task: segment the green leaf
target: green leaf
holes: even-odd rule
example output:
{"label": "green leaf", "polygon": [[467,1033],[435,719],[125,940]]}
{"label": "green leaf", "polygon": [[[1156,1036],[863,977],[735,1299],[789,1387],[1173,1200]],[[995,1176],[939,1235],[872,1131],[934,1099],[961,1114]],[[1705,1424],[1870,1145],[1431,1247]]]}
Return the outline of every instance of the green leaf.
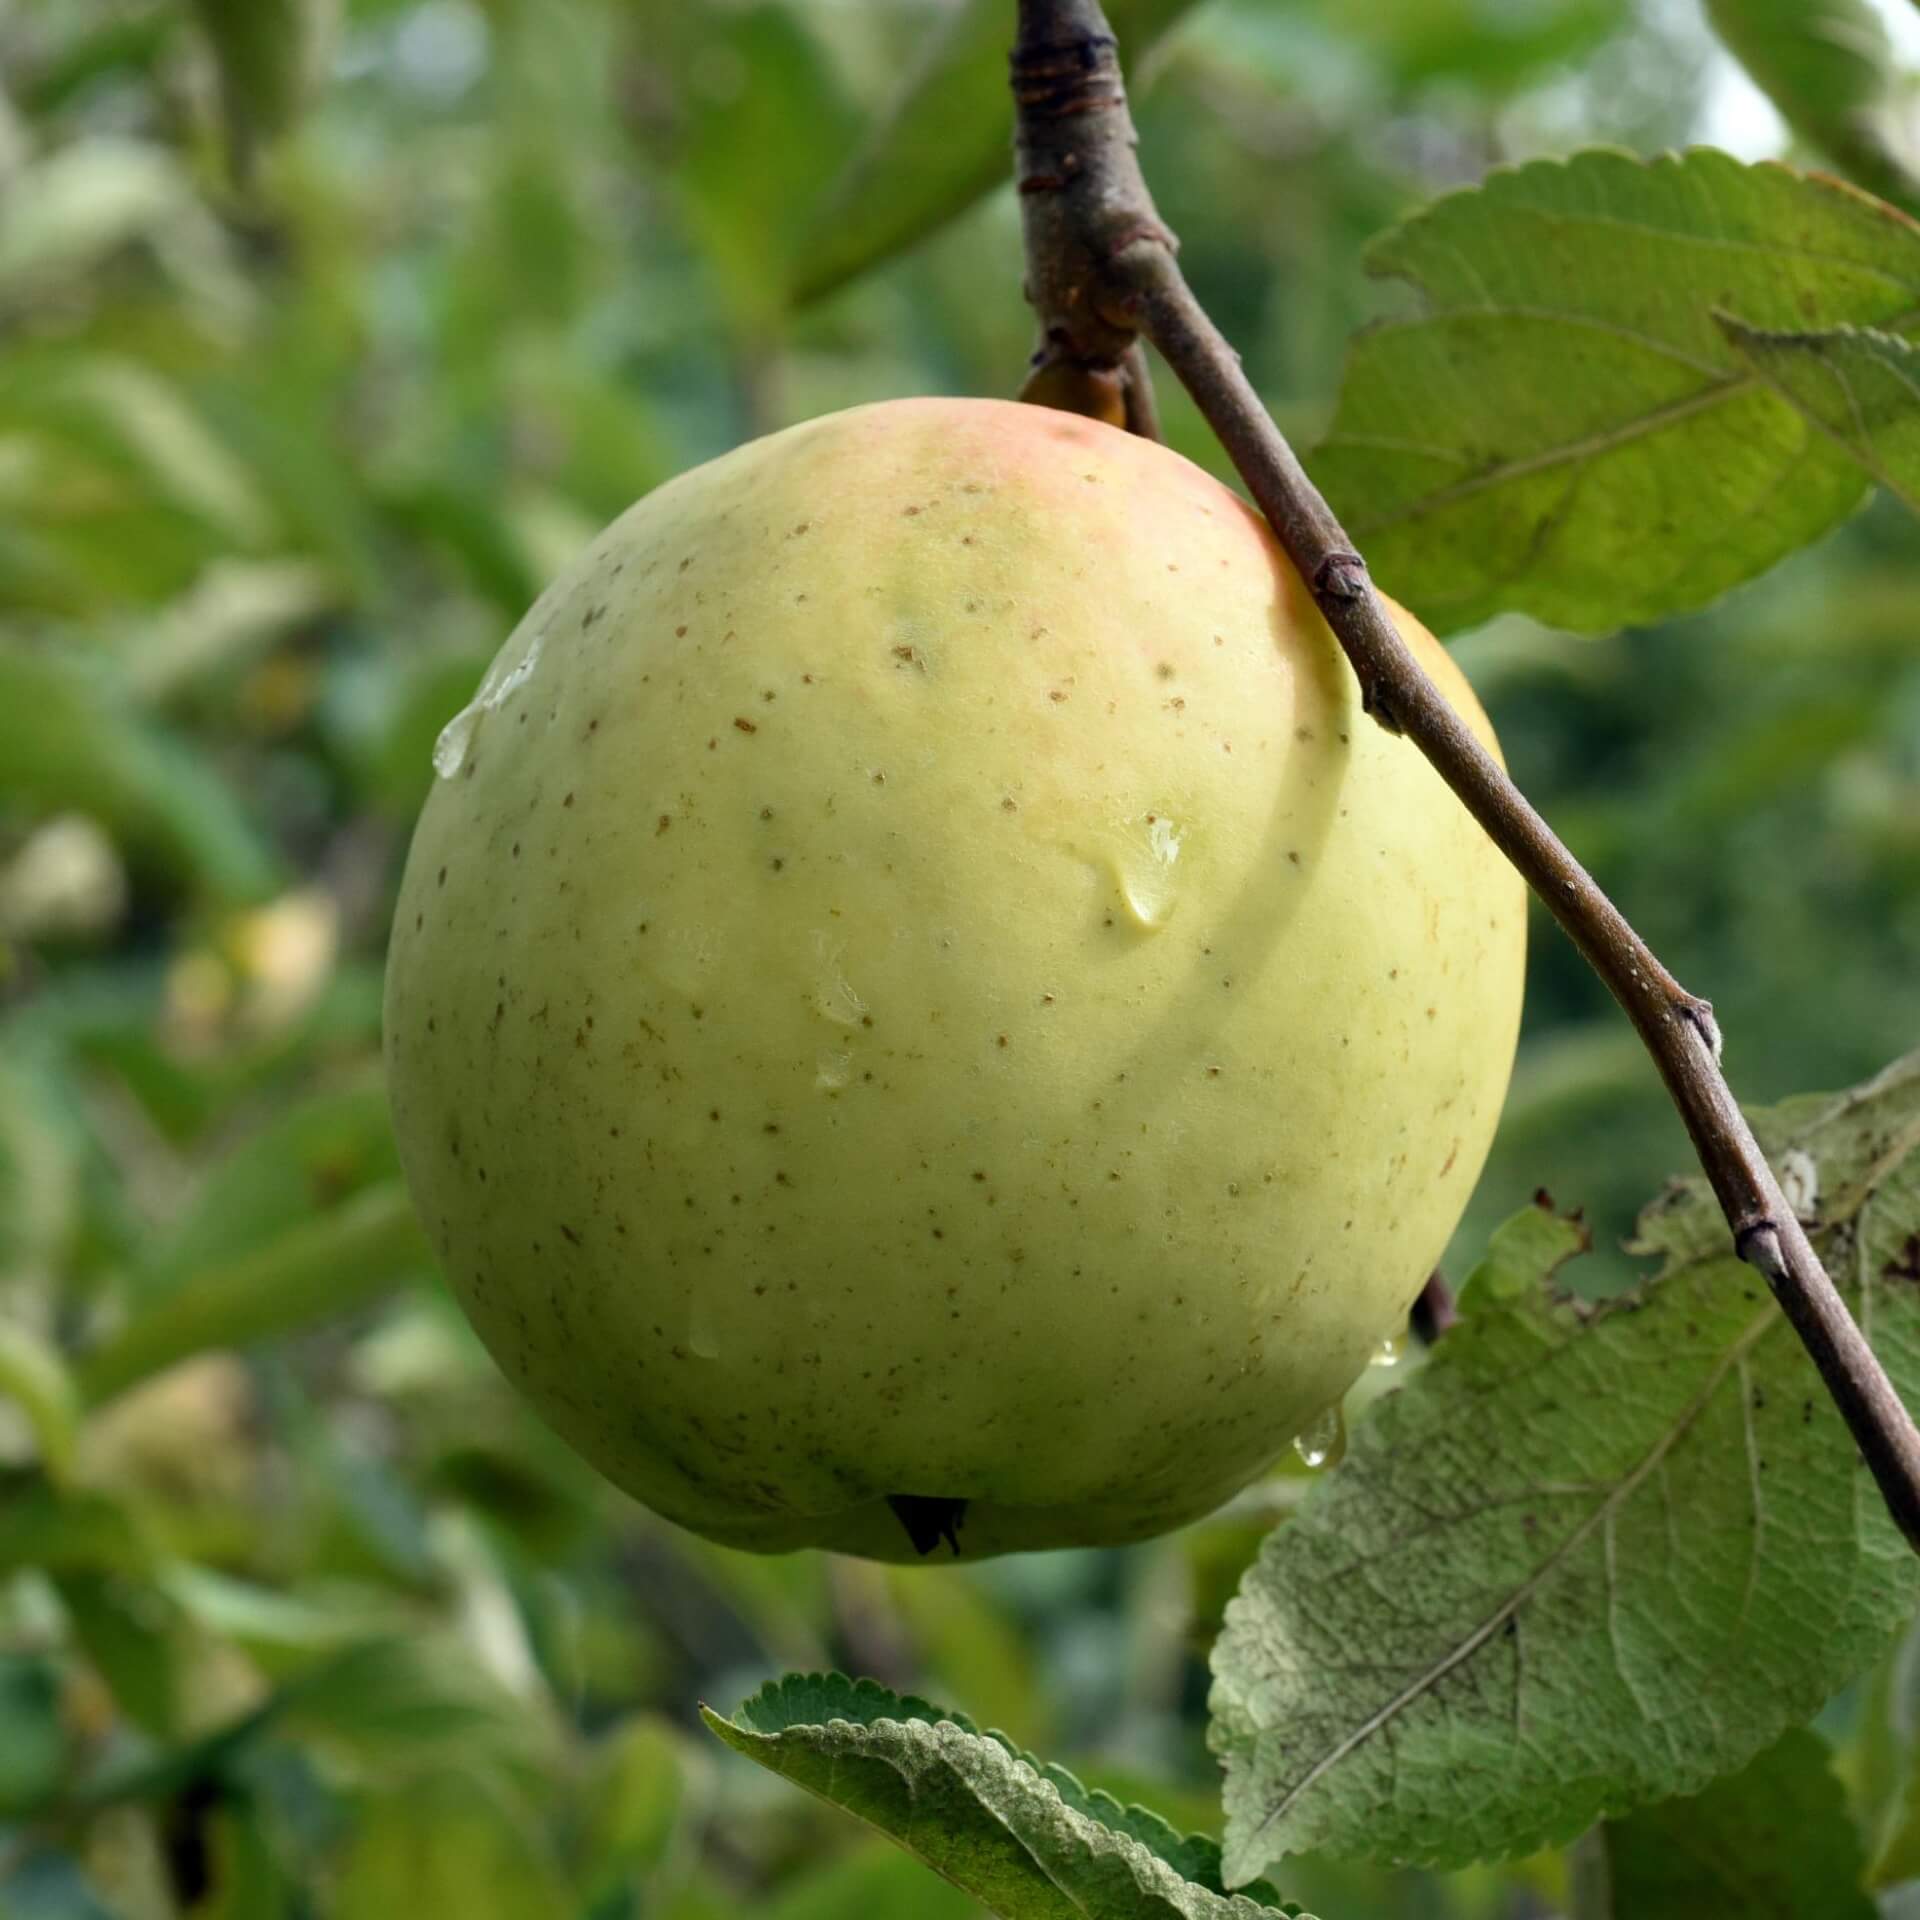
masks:
{"label": "green leaf", "polygon": [[1915,512],[1920,512],[1920,348],[1899,336],[1867,329],[1841,328],[1815,333],[1767,333],[1724,318],[1723,329],[1740,357],[1807,420],[1847,451],[1868,474]]}
{"label": "green leaf", "polygon": [[[930,40],[921,64],[807,221],[797,255],[791,298],[798,305],[821,298],[938,229],[1010,175],[1013,117],[1007,63],[1014,36],[1014,10],[1004,0],[961,0]],[[1194,0],[1113,0],[1106,9],[1131,78],[1155,44],[1191,5]]]}
{"label": "green leaf", "polygon": [[1874,1904],[1861,1889],[1862,1847],[1824,1741],[1810,1730],[1793,1729],[1737,1774],[1723,1778],[1698,1795],[1664,1802],[1603,1826],[1599,1837],[1612,1901],[1608,1911],[1624,1920],[1694,1920],[1703,1915],[1739,1915],[1741,1920],[1875,1920]]}
{"label": "green leaf", "polygon": [[1268,1888],[1229,1897],[1220,1887],[1218,1849],[1201,1836],[1180,1837],[1155,1815],[1088,1792],[1062,1768],[1042,1767],[995,1734],[980,1734],[968,1720],[867,1682],[816,1674],[773,1681],[729,1719],[703,1708],[704,1722],[726,1744],[830,1803],[857,1815],[1007,1920],[1065,1920],[1097,1913],[1104,1920],[1217,1920],[1270,1913],[1280,1904]]}
{"label": "green leaf", "polygon": [[0,1319],[0,1402],[10,1401],[20,1409],[33,1433],[46,1471],[56,1481],[64,1481],[72,1470],[77,1442],[79,1403],[73,1380],[59,1351],[37,1331],[18,1318]]}
{"label": "green leaf", "polygon": [[0,798],[23,802],[39,812],[80,811],[102,822],[121,839],[225,900],[247,902],[270,896],[279,880],[278,863],[223,779],[179,738],[143,716],[110,685],[61,654],[0,646]]}
{"label": "green leaf", "polygon": [[1443,198],[1374,244],[1369,269],[1419,289],[1419,311],[1378,325],[1355,340],[1332,431],[1311,464],[1383,585],[1438,629],[1461,628],[1509,608],[1585,632],[1695,609],[1826,532],[1864,497],[1859,469],[1739,357],[1715,315],[1765,330],[1866,326],[1902,331],[1920,322],[1920,226],[1844,184],[1702,150],[1646,162],[1598,151],[1493,174],[1481,187]]}
{"label": "green leaf", "polygon": [[1889,148],[1875,111],[1885,106],[1894,59],[1885,23],[1867,0],[1705,0],[1705,10],[1717,33],[1793,129],[1861,185],[1888,199],[1910,199],[1916,185]]}
{"label": "green leaf", "polygon": [[433,1261],[402,1184],[395,1180],[368,1189],[323,1216],[289,1228],[253,1251],[198,1273],[130,1321],[80,1363],[82,1395],[95,1406],[182,1359],[204,1350],[241,1348],[343,1317],[433,1268]]}
{"label": "green leaf", "polygon": [[[1462,1318],[1415,1376],[1357,1424],[1346,1459],[1265,1542],[1214,1651],[1214,1742],[1226,1761],[1230,1876],[1307,1847],[1448,1866],[1565,1842],[1599,1816],[1698,1789],[1758,1753],[1867,1665],[1912,1609],[1920,1574],[1813,1367],[1757,1275],[1737,1261],[1711,1193],[1693,1180],[1643,1216],[1643,1248],[1666,1256],[1659,1278],[1596,1309],[1554,1292],[1546,1282],[1585,1242],[1582,1228],[1533,1208],[1505,1227],[1461,1296]],[[1801,1099],[1754,1120],[1785,1179],[1818,1210],[1811,1232],[1903,1398],[1920,1402],[1920,1291],[1910,1278],[1920,1224],[1920,1054],[1847,1096]]]}

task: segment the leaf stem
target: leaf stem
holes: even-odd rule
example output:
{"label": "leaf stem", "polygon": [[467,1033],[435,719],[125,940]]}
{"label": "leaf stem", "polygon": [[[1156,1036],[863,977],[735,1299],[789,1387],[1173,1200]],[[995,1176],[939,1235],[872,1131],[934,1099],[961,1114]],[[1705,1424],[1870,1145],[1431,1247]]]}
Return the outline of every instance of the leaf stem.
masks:
{"label": "leaf stem", "polygon": [[1159,219],[1138,163],[1116,46],[1098,0],[1019,0],[1019,38],[1011,62],[1016,111],[1016,170],[1025,230],[1028,293],[1042,325],[1041,359],[1057,367],[1117,368],[1149,340],[1194,398],[1313,596],[1356,673],[1366,713],[1414,742],[1539,896],[1620,1004],[1653,1057],[1729,1224],[1736,1252],[1759,1271],[1816,1364],[1904,1536],[1920,1552],[1920,1434],[1783,1196],[1719,1067],[1720,1035],[1709,1004],[1680,985],[1466,726],[1402,640],[1359,554],[1243,374],[1238,356],[1202,309],[1175,262],[1176,240]]}

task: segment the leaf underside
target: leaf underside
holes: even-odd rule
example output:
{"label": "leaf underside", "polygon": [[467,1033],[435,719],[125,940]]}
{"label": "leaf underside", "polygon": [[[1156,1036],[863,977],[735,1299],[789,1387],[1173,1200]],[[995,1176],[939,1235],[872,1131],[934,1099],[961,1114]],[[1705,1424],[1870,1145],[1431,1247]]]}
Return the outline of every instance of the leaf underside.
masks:
{"label": "leaf underside", "polygon": [[998,1734],[978,1732],[965,1718],[837,1674],[787,1677],[771,1684],[728,1719],[703,1708],[705,1723],[726,1744],[818,1796],[864,1819],[1006,1920],[1073,1920],[1093,1913],[1110,1920],[1246,1920],[1278,1911],[1298,1914],[1263,1885],[1230,1896],[1221,1888],[1219,1848],[1201,1836],[1179,1836],[1156,1815],[1082,1786],[1071,1774],[1021,1754]]}
{"label": "leaf underside", "polygon": [[[1269,1539],[1231,1608],[1214,1656],[1214,1742],[1227,1763],[1228,1883],[1306,1847],[1447,1867],[1566,1842],[1600,1816],[1701,1789],[1813,1715],[1912,1612],[1920,1573],[1809,1360],[1756,1274],[1736,1260],[1712,1195],[1697,1181],[1681,1184],[1643,1217],[1640,1250],[1664,1255],[1664,1269],[1641,1289],[1594,1309],[1554,1292],[1550,1277],[1583,1243],[1583,1229],[1536,1207],[1505,1227],[1461,1296],[1462,1317],[1418,1374],[1357,1426],[1345,1461]],[[1803,1099],[1754,1118],[1835,1279],[1903,1398],[1920,1396],[1920,1054],[1847,1096]]]}

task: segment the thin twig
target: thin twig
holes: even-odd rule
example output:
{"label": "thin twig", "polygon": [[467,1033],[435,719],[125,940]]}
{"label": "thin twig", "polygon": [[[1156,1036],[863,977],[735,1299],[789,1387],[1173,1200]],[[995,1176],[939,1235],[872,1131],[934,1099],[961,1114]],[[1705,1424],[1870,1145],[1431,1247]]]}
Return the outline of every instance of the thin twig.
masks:
{"label": "thin twig", "polygon": [[1163,444],[1165,438],[1161,423],[1145,346],[1137,340],[1122,365],[1124,387],[1126,431]]}
{"label": "thin twig", "polygon": [[1904,1535],[1920,1551],[1920,1433],[1839,1296],[1761,1152],[1719,1067],[1720,1037],[1709,1003],[1683,989],[1483,747],[1414,658],[1373,586],[1361,557],[1244,377],[1238,357],[1201,308],[1175,262],[1176,241],[1160,221],[1140,170],[1115,46],[1098,0],[1019,0],[1019,41],[1011,61],[1017,110],[1016,166],[1025,223],[1028,291],[1041,321],[1044,357],[1053,365],[1120,366],[1142,337],[1151,342],[1198,404],[1311,592],[1357,675],[1365,709],[1381,725],[1406,735],[1424,754],[1544,902],[1633,1022],[1659,1069],[1732,1231],[1734,1249],[1760,1272],[1819,1369]]}

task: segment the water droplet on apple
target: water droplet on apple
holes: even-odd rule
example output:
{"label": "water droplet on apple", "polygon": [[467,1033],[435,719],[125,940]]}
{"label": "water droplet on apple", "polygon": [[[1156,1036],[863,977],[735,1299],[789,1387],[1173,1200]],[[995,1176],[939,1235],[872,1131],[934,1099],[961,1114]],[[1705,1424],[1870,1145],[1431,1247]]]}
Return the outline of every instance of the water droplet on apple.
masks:
{"label": "water droplet on apple", "polygon": [[438,777],[449,780],[459,774],[466,764],[477,729],[485,715],[504,706],[532,678],[539,664],[544,644],[544,630],[532,630],[524,646],[513,657],[503,654],[488,670],[472,700],[442,728],[433,749],[432,764]]}
{"label": "water droplet on apple", "polygon": [[1385,1369],[1397,1367],[1404,1356],[1406,1348],[1405,1335],[1388,1336],[1381,1341],[1369,1358],[1369,1365]]}
{"label": "water droplet on apple", "polygon": [[1346,1440],[1343,1412],[1337,1403],[1316,1417],[1294,1440],[1294,1448],[1301,1461],[1310,1468],[1319,1468],[1335,1464],[1344,1455]]}
{"label": "water droplet on apple", "polygon": [[851,1076],[852,1058],[851,1053],[822,1050],[818,1056],[818,1067],[815,1084],[818,1090],[829,1093],[837,1092],[845,1088]]}
{"label": "water droplet on apple", "polygon": [[1166,813],[1155,811],[1130,823],[1114,853],[1114,868],[1123,905],[1134,922],[1144,930],[1157,931],[1167,923],[1176,899],[1175,869],[1184,843],[1185,833]]}
{"label": "water droplet on apple", "polygon": [[867,1011],[867,1004],[847,979],[841,965],[846,943],[833,941],[824,931],[815,930],[813,937],[814,948],[822,967],[821,978],[813,997],[814,1007],[821,1015],[837,1024],[851,1027],[859,1024]]}

